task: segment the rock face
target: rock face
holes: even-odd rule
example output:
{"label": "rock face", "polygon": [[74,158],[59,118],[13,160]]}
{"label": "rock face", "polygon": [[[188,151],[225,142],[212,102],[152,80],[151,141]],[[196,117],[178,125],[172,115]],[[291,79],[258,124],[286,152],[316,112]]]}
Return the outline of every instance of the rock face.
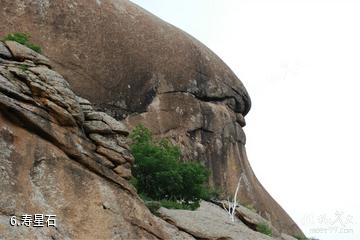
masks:
{"label": "rock face", "polygon": [[[237,207],[236,222],[231,222],[225,210],[212,203],[202,201],[200,208],[196,211],[170,210],[162,208],[158,211],[161,218],[151,214],[128,180],[131,176],[131,170],[134,160],[128,149],[127,140],[128,131],[125,125],[105,113],[95,111],[89,101],[74,94],[66,80],[49,65],[36,60],[46,58],[14,42],[0,42],[8,52],[5,59],[0,57],[0,239],[167,239],[181,240],[208,239],[239,239],[243,240],[292,239],[287,235],[279,232],[269,221],[241,206]],[[16,216],[18,223],[24,214],[33,216],[37,214],[56,215],[57,226],[40,228],[10,225],[10,218]],[[274,237],[270,237],[255,231],[254,224],[265,223],[273,228]],[[17,51],[15,56],[12,49],[15,45]],[[216,202],[219,206],[224,203]]]}
{"label": "rock face", "polygon": [[[127,149],[126,140],[127,131],[124,125],[105,114],[93,111],[89,102],[75,95],[64,78],[59,74],[41,63],[35,63],[37,58],[42,59],[46,58],[12,42],[0,43],[11,54],[14,46],[25,51],[17,51],[15,55],[7,55],[8,59],[0,58],[0,227],[0,239],[185,239],[189,236],[151,214],[137,195],[134,188],[125,180],[131,176],[132,157]],[[31,228],[10,226],[9,221],[11,216],[19,217],[25,214],[56,214],[57,228]],[[108,131],[104,132],[98,130],[96,126],[90,129],[84,127],[94,121],[101,122]],[[98,141],[89,138],[95,131]],[[22,58],[22,62],[14,61]],[[94,116],[102,117],[94,120]]]}
{"label": "rock face", "polygon": [[[107,156],[112,164],[120,164],[126,160],[113,161],[117,153],[125,153],[123,158],[130,162],[117,137],[103,138],[103,134],[116,133],[123,133],[124,126],[118,124],[114,126],[97,111],[104,111],[116,119],[120,119],[131,128],[139,123],[143,123],[157,135],[168,137],[181,146],[185,160],[196,160],[207,166],[211,171],[210,184],[224,191],[224,196],[234,192],[238,179],[242,176],[241,186],[238,197],[243,204],[251,204],[278,229],[293,235],[302,232],[288,215],[269,195],[256,178],[246,157],[245,146],[246,139],[243,129],[245,125],[244,117],[250,109],[251,102],[247,92],[243,85],[230,69],[211,51],[195,39],[177,28],[163,21],[127,0],[70,0],[56,1],[30,0],[20,1],[6,0],[1,2],[0,18],[2,22],[0,29],[1,35],[11,32],[28,32],[32,34],[32,40],[41,46],[52,61],[52,65],[69,81],[76,94],[91,100],[96,111],[90,114],[77,116],[78,106],[73,105],[72,98],[68,99],[66,111],[61,111],[59,102],[50,98],[44,102],[55,120],[59,119],[68,127],[78,125],[85,118],[83,126],[92,140],[92,144],[96,143],[99,156]],[[48,60],[26,52],[27,59],[32,60],[33,64],[49,65]],[[77,101],[84,112],[94,110],[86,101]],[[31,70],[32,74],[39,76],[49,74],[43,71],[44,67],[40,67],[41,73]],[[6,57],[8,53],[0,44],[0,56]],[[116,174],[129,175],[125,169],[118,168]],[[12,47],[15,59],[21,60],[17,55],[16,48]],[[102,161],[103,165],[112,166],[109,162]],[[78,156],[76,151],[69,156]],[[56,137],[52,137],[52,141],[59,141]],[[60,142],[63,149],[68,147]],[[107,148],[106,152],[101,147]],[[38,88],[35,83],[34,89]]]}

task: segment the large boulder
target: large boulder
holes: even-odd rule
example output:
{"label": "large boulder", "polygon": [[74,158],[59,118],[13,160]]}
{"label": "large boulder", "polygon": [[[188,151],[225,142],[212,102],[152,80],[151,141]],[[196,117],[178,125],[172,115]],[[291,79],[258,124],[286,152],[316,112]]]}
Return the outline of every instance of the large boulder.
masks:
{"label": "large boulder", "polygon": [[[291,234],[301,234],[301,231],[288,215],[269,195],[256,178],[246,157],[245,146],[246,139],[242,128],[245,124],[244,117],[249,111],[251,103],[248,93],[238,78],[212,51],[191,36],[126,0],[66,0],[58,1],[28,0],[20,1],[6,0],[1,2],[0,22],[0,35],[12,32],[28,32],[32,34],[32,41],[42,46],[44,51],[52,61],[52,65],[69,81],[75,93],[92,101],[95,105],[95,109],[106,112],[116,119],[122,119],[131,128],[139,123],[143,123],[159,136],[167,136],[180,145],[184,156],[184,160],[196,160],[207,166],[211,171],[210,184],[223,191],[224,196],[233,194],[240,176],[243,176],[239,196],[241,202],[251,204],[278,229]],[[97,122],[86,124],[86,129],[95,134],[111,131]],[[73,123],[67,114],[62,114],[63,119],[68,119],[67,125],[73,125],[82,119],[73,117]],[[93,110],[89,105],[83,104],[89,110]],[[1,55],[8,55],[3,49]],[[55,105],[51,111],[56,112]]]}

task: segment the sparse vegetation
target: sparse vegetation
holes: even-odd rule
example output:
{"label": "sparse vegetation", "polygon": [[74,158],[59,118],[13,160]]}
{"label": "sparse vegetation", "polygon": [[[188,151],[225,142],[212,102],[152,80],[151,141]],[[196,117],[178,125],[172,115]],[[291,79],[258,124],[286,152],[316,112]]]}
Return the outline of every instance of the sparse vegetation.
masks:
{"label": "sparse vegetation", "polygon": [[256,229],[257,231],[269,236],[272,236],[272,230],[270,226],[266,223],[259,223],[256,227]]}
{"label": "sparse vegetation", "polygon": [[135,159],[135,163],[132,170],[133,170],[134,179],[131,181],[143,198],[143,199],[160,202],[162,206],[169,208],[195,210],[199,205],[200,199],[206,199],[210,198],[211,192],[206,184],[209,174],[206,168],[198,163],[190,162],[180,162],[181,154],[179,147],[172,144],[168,140],[164,139],[158,141],[154,140],[150,131],[142,125],[135,127],[130,136],[132,143],[130,146],[131,151]]}
{"label": "sparse vegetation", "polygon": [[16,33],[11,33],[6,35],[3,39],[3,41],[14,41],[26,46],[31,49],[39,53],[43,52],[42,51],[41,47],[37,45],[30,43],[29,40],[31,37],[31,35],[27,33],[15,32]]}

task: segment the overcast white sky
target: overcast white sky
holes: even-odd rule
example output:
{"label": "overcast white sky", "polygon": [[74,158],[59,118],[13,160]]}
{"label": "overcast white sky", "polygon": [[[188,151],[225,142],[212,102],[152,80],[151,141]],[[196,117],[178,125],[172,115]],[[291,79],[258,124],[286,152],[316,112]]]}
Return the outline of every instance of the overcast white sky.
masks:
{"label": "overcast white sky", "polygon": [[252,99],[253,106],[246,118],[247,150],[249,159],[257,176],[266,188],[308,235],[325,240],[360,240],[360,145],[360,21],[360,1],[290,0],[283,1],[227,0],[132,0],[156,15],[191,34],[217,53],[232,69],[245,85]]}

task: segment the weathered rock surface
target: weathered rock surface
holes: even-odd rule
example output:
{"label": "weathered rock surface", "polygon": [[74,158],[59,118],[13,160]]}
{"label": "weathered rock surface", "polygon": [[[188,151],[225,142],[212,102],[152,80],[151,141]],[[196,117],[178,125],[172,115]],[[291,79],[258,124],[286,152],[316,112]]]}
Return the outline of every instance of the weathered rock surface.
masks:
{"label": "weathered rock surface", "polygon": [[12,56],[10,52],[3,42],[0,42],[0,57],[7,58],[11,58]]}
{"label": "weathered rock surface", "polygon": [[5,44],[9,49],[13,57],[17,60],[19,60],[23,61],[27,59],[33,61],[34,63],[48,65],[50,64],[48,59],[47,58],[31,49],[27,48],[27,47],[20,44],[16,42],[12,41],[6,41]]}
{"label": "weathered rock surface", "polygon": [[[0,21],[0,35],[16,31],[32,33],[32,41],[42,46],[47,54],[53,61],[53,65],[70,83],[75,92],[95,103],[95,109],[107,112],[116,119],[124,119],[130,128],[139,123],[143,123],[158,135],[170,137],[175,143],[180,144],[186,160],[199,160],[211,170],[210,184],[224,191],[224,195],[232,194],[240,176],[243,176],[238,198],[245,204],[251,204],[278,229],[291,234],[301,234],[301,231],[288,215],[269,195],[256,178],[247,159],[245,148],[246,138],[242,128],[245,124],[244,117],[250,109],[251,101],[244,86],[229,68],[211,51],[191,36],[163,21],[127,0],[90,0],[71,0],[55,1],[29,0],[21,1],[5,0],[1,2]],[[71,107],[62,112],[58,110],[59,103],[52,98],[47,104],[52,118],[59,119],[67,126],[74,126],[73,118],[78,125],[82,116],[74,117]],[[120,153],[125,152],[114,144],[120,144],[115,137],[104,139],[97,133],[91,133],[90,138],[100,145]],[[23,51],[18,59],[32,60],[39,64],[48,64],[42,58]],[[83,113],[92,112],[94,108],[86,101],[79,101]],[[7,88],[8,92],[25,101],[29,97]],[[33,63],[23,62],[21,64],[31,67]],[[16,54],[19,48],[10,46]],[[92,115],[88,121],[94,120]],[[97,131],[104,135],[105,131]]]}
{"label": "weathered rock surface", "polygon": [[[255,231],[250,228],[237,218],[232,222],[226,211],[218,206],[208,202],[202,201],[200,204],[200,208],[194,211],[182,210],[175,210],[163,208],[158,209],[162,218],[186,232],[189,233],[197,239],[205,239],[214,240],[218,239],[251,240],[267,240],[276,239],[287,240],[289,236],[285,234],[282,236],[278,233],[272,237],[263,234]],[[262,218],[260,216],[256,216],[256,218]],[[261,219],[263,223],[266,219]],[[253,218],[254,214],[252,214]]]}
{"label": "weathered rock surface", "polygon": [[[11,61],[5,61],[0,58],[0,220],[0,239],[191,239],[188,234],[180,231],[175,227],[152,215],[137,195],[134,188],[125,179],[131,178],[131,171],[127,165],[134,162],[126,160],[122,153],[113,154],[108,158],[106,152],[111,151],[91,140],[83,129],[87,119],[82,110],[85,100],[76,97],[63,77],[57,73],[43,66],[39,67],[33,62],[26,62],[31,68],[23,68],[23,62],[14,61],[18,57],[12,57]],[[25,214],[56,214],[57,227],[46,227],[42,228],[9,226],[10,216],[20,216]],[[107,133],[102,138],[123,138],[127,129],[122,128],[122,133],[115,132]]]}

